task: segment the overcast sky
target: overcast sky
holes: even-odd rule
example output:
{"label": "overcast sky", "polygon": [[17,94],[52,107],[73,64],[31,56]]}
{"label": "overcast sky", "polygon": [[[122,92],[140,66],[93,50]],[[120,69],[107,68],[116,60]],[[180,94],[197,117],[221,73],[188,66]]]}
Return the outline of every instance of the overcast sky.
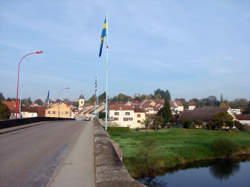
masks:
{"label": "overcast sky", "polygon": [[152,93],[156,88],[168,89],[173,98],[182,97],[188,99],[196,97],[202,98],[212,95],[219,97],[222,93],[225,99],[244,98],[250,99],[250,0],[211,0],[207,1],[193,0],[128,0],[124,1],[110,0],[41,0],[31,1],[9,0],[0,2],[0,91],[7,97],[16,97],[17,65],[21,57],[27,53],[37,50],[43,50],[45,54],[29,56],[25,59],[21,67],[21,84],[23,84],[23,97],[41,98],[45,100],[49,88],[51,99],[57,98],[59,90],[65,87],[71,87],[63,92],[62,97],[76,100],[82,92],[87,99],[94,93],[94,81],[97,73],[99,77],[99,89],[102,93],[105,89],[105,48],[102,58],[98,58],[101,31],[106,11],[110,19],[109,27],[110,35],[109,52],[110,62],[110,95],[113,96],[119,93],[124,93],[132,96],[136,93],[145,94]]}

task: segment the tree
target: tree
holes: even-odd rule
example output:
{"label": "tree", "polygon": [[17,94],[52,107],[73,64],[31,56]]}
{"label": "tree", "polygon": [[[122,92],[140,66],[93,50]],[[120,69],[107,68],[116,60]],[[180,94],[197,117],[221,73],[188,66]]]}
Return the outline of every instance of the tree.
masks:
{"label": "tree", "polygon": [[148,129],[149,128],[151,123],[152,123],[152,119],[147,117],[143,122],[143,124],[144,124],[146,129]]}
{"label": "tree", "polygon": [[155,116],[151,119],[153,119],[153,126],[154,130],[158,130],[160,127],[161,125],[162,127],[164,123],[164,119],[160,116]]}
{"label": "tree", "polygon": [[0,91],[0,101],[6,100],[5,99],[2,93]]}
{"label": "tree", "polygon": [[99,95],[98,99],[99,103],[105,102],[106,100],[106,92],[104,92],[100,95]]}
{"label": "tree", "polygon": [[36,104],[41,106],[45,103],[40,99],[41,98],[37,99],[33,102]]}
{"label": "tree", "polygon": [[245,110],[247,108],[249,101],[248,103],[247,99],[241,98],[240,99],[236,99],[233,101],[229,102],[229,106],[232,108],[240,108]]}
{"label": "tree", "polygon": [[116,102],[123,101],[121,102],[126,102],[132,99],[131,97],[121,93],[111,99],[111,101]]}
{"label": "tree", "polygon": [[9,118],[10,114],[10,110],[9,109],[6,105],[1,102],[3,101],[0,101],[0,120],[10,119]]}
{"label": "tree", "polygon": [[157,114],[157,115],[162,117],[165,123],[170,121],[172,116],[172,114],[169,101],[167,100],[165,100],[164,106],[161,108]]}
{"label": "tree", "polygon": [[[92,95],[87,101],[87,103],[94,103],[95,101],[95,95]],[[100,103],[100,100],[99,101]]]}
{"label": "tree", "polygon": [[222,102],[219,106],[221,108],[228,107],[230,106],[226,103]]}
{"label": "tree", "polygon": [[216,114],[213,118],[211,122],[212,122],[213,128],[211,129],[217,129],[215,128],[219,129],[223,126],[227,126],[231,128],[232,128],[233,124],[233,117],[227,112],[220,112]]}
{"label": "tree", "polygon": [[250,100],[245,111],[244,110],[244,114],[250,114]]}
{"label": "tree", "polygon": [[26,106],[30,106],[32,103],[32,101],[30,97],[28,99],[24,98],[26,99],[22,99],[22,104]]}
{"label": "tree", "polygon": [[158,89],[154,91],[154,95],[155,99],[157,95],[157,97],[161,96],[161,98],[169,101],[171,100],[171,96],[168,90],[165,91],[159,88],[160,89]]}

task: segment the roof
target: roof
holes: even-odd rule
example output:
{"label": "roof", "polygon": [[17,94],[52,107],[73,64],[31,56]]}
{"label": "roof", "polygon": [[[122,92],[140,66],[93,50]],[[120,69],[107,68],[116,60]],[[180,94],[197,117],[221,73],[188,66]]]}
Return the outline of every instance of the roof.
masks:
{"label": "roof", "polygon": [[250,120],[250,114],[238,114],[240,115],[235,115],[238,120]]}
{"label": "roof", "polygon": [[189,106],[196,106],[196,104],[193,100],[189,102]]}
{"label": "roof", "polygon": [[182,102],[178,100],[175,100],[175,103],[179,106],[183,106]]}
{"label": "roof", "polygon": [[16,105],[15,101],[2,101],[3,104],[7,105],[7,106],[9,109],[11,113],[15,113],[16,111]]}
{"label": "roof", "polygon": [[132,106],[124,105],[109,105],[109,110],[133,110],[133,107]]}
{"label": "roof", "polygon": [[227,112],[229,108],[229,107],[220,108],[218,107],[204,107],[202,108],[197,108],[193,110],[187,110],[180,114],[180,118],[184,118],[192,120],[198,120],[207,121],[211,120],[214,116],[216,114],[220,112]]}
{"label": "roof", "polygon": [[175,107],[172,101],[169,101],[170,107]]}
{"label": "roof", "polygon": [[144,112],[145,114],[145,110],[138,107],[135,107],[134,110],[134,112]]}

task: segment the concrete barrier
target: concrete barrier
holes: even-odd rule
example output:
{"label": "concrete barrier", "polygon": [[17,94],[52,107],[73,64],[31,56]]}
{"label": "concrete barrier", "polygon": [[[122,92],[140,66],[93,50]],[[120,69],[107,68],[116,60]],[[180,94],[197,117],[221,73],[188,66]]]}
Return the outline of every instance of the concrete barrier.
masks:
{"label": "concrete barrier", "polygon": [[7,128],[20,126],[32,123],[44,121],[48,121],[63,120],[73,120],[75,119],[67,118],[59,118],[43,117],[36,117],[34,118],[29,118],[17,119],[5,120],[1,120],[0,123],[0,129],[2,129]]}
{"label": "concrete barrier", "polygon": [[97,119],[94,119],[94,154],[95,158],[96,180],[96,187],[108,187],[112,186],[127,187],[143,187],[144,185],[134,180],[129,174],[122,162],[122,153],[119,146],[114,142],[113,142],[108,134],[103,128]]}

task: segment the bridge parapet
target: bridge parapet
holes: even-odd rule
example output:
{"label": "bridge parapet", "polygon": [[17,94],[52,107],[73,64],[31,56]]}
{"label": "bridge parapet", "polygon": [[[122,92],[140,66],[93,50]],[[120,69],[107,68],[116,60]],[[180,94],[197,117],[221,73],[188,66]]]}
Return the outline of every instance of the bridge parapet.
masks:
{"label": "bridge parapet", "polygon": [[143,187],[144,185],[134,180],[129,174],[122,162],[122,153],[120,149],[119,145],[112,141],[109,135],[103,128],[95,117],[94,122],[94,148],[96,176],[96,187],[108,187],[112,186],[127,187]]}

